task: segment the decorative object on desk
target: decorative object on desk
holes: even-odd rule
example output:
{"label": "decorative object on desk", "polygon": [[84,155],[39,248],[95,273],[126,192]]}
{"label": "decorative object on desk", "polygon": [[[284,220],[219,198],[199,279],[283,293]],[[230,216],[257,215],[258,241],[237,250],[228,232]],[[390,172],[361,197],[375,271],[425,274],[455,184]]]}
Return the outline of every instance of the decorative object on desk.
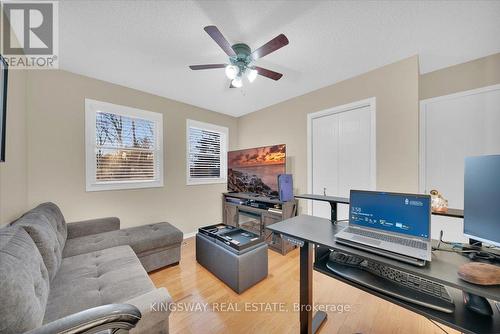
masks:
{"label": "decorative object on desk", "polygon": [[432,190],[430,191],[431,197],[431,203],[432,211],[437,212],[446,213],[448,210],[448,200],[447,200],[440,194],[438,190]]}
{"label": "decorative object on desk", "polygon": [[470,262],[459,267],[458,275],[461,279],[470,283],[481,285],[500,285],[500,267],[490,264],[479,262]]}

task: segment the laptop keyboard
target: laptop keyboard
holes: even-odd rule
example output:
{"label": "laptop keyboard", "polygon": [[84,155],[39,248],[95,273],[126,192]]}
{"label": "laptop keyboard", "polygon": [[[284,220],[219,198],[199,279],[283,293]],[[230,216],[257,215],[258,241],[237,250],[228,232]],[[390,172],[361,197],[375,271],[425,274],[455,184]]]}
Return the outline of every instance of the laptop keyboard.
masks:
{"label": "laptop keyboard", "polygon": [[427,250],[427,243],[421,242],[421,241],[403,238],[396,236],[387,235],[365,230],[347,227],[345,231],[354,234],[379,240],[384,241],[395,243],[409,247]]}

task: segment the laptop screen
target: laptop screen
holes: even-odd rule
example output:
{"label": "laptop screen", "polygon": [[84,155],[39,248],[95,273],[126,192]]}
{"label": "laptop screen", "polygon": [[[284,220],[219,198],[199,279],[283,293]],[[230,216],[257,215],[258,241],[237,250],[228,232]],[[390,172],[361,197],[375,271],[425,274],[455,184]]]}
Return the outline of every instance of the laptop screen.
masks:
{"label": "laptop screen", "polygon": [[373,228],[389,232],[393,232],[414,237],[429,238],[430,227],[431,200],[429,195],[402,194],[351,190],[350,195],[350,224],[365,227]]}

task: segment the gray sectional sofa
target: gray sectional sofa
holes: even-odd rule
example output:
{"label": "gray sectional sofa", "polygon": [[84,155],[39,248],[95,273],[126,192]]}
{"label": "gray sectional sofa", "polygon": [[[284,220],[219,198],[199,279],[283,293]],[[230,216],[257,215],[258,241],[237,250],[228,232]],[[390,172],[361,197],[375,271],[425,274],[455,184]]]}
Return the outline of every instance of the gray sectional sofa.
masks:
{"label": "gray sectional sofa", "polygon": [[106,218],[66,224],[60,209],[54,203],[44,203],[24,215],[6,227],[0,228],[0,333],[21,333],[32,330],[36,333],[57,333],[69,329],[73,333],[80,333],[82,328],[95,325],[99,328],[106,328],[106,322],[118,323],[126,329],[128,323],[132,333],[168,333],[169,304],[172,300],[167,290],[155,287],[146,272],[180,261],[180,247],[183,237],[182,232],[166,222],[120,230],[118,218]]}

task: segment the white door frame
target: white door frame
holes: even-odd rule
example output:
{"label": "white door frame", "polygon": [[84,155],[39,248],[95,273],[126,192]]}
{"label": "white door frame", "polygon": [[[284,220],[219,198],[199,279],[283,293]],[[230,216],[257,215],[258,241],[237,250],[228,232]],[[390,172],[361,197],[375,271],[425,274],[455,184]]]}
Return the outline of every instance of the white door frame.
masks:
{"label": "white door frame", "polygon": [[476,89],[469,90],[431,98],[426,99],[420,101],[419,130],[419,192],[423,194],[426,190],[425,188],[426,178],[426,172],[425,168],[426,160],[426,120],[427,106],[433,103],[443,101],[451,100],[471,95],[475,95],[497,90],[500,90],[500,83],[495,85],[487,86]]}
{"label": "white door frame", "polygon": [[[373,97],[366,99],[338,106],[324,110],[307,114],[307,189],[308,193],[312,193],[312,179],[313,175],[312,154],[312,121],[315,119],[339,113],[348,112],[360,108],[369,107],[371,116],[371,153],[370,162],[372,167],[370,172],[371,186],[372,189],[376,189],[376,97]],[[312,205],[310,205],[310,201],[308,201],[308,214],[312,214]]]}

